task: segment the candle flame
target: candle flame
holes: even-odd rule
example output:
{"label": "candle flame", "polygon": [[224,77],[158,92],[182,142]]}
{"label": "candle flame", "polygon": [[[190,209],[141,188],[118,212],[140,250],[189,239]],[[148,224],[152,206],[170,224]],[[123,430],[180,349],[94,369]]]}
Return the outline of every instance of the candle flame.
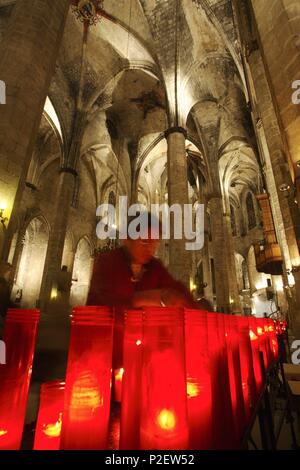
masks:
{"label": "candle flame", "polygon": [[138,346],[142,344],[142,341],[141,340],[137,340],[136,343],[137,347]]}
{"label": "candle flame", "polygon": [[8,432],[9,431],[5,430],[0,429],[0,437],[1,437],[7,434]]}
{"label": "candle flame", "polygon": [[59,419],[54,424],[52,423],[45,425],[44,423],[43,428],[43,433],[48,437],[59,437],[61,433],[62,421],[62,413],[59,413]]}
{"label": "candle flame", "polygon": [[115,380],[120,381],[122,381],[122,378],[124,373],[124,369],[122,368],[118,369],[116,369],[115,372]]}
{"label": "candle flame", "polygon": [[165,430],[166,431],[170,431],[174,429],[176,424],[176,418],[173,412],[167,409],[162,409],[157,418],[157,422],[161,429]]}
{"label": "candle flame", "polygon": [[253,331],[254,330],[250,330],[249,334],[251,342],[252,341],[257,340],[258,338]]}
{"label": "candle flame", "polygon": [[192,381],[188,381],[187,384],[187,392],[188,398],[192,398],[196,397],[200,395],[200,388],[199,384]]}

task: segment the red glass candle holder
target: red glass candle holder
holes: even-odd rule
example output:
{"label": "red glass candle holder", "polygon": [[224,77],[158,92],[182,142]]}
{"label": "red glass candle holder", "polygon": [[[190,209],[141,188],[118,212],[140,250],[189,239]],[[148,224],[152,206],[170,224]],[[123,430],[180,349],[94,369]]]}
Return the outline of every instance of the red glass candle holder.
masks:
{"label": "red glass candle holder", "polygon": [[246,420],[248,424],[252,412],[256,404],[257,396],[253,363],[252,349],[250,337],[250,331],[248,317],[244,317],[240,316],[242,317],[238,317],[239,339],[240,360],[243,395]]}
{"label": "red glass candle holder", "polygon": [[5,323],[3,339],[6,346],[6,364],[0,366],[0,450],[17,450],[20,448],[25,418],[29,387],[31,376],[37,329],[40,314],[39,310],[10,309],[8,311]]}
{"label": "red glass candle holder", "polygon": [[272,319],[268,319],[268,326],[269,336],[271,355],[272,359],[272,363],[278,361],[278,352],[279,354],[278,342],[276,332],[276,327],[275,323]]}
{"label": "red glass candle holder", "polygon": [[41,385],[40,398],[40,402],[34,441],[34,450],[59,450],[60,446],[60,441],[62,421],[64,398],[65,383],[58,381],[51,381]]}
{"label": "red glass candle holder", "polygon": [[224,321],[224,315],[220,313],[209,313],[207,317],[208,325],[208,342],[210,358],[212,396],[212,417],[213,449],[230,449],[235,447],[235,437],[231,403],[228,367]]}
{"label": "red glass candle holder", "polygon": [[119,402],[120,404],[122,397],[122,387],[124,371],[124,370],[123,366],[122,368],[114,369],[113,374],[113,389],[114,401]]}
{"label": "red glass candle holder", "polygon": [[263,379],[261,363],[260,354],[260,343],[259,336],[257,330],[257,319],[253,317],[249,317],[249,335],[251,344],[253,360],[253,364],[255,379],[257,395],[261,393],[263,385]]}
{"label": "red glass candle holder", "polygon": [[184,310],[173,308],[146,308],[143,326],[144,333],[143,346],[142,391],[140,449],[171,449],[175,450],[188,448],[187,400],[186,395],[186,378],[184,348]]}
{"label": "red glass candle holder", "polygon": [[78,307],[73,310],[70,343],[66,379],[62,431],[60,449],[81,449],[88,450],[105,449],[107,445],[107,439],[110,408],[113,324],[113,311],[107,307]]}
{"label": "red glass candle holder", "polygon": [[260,350],[263,354],[263,356],[264,368],[267,370],[269,366],[269,356],[268,343],[268,339],[266,335],[265,326],[265,319],[259,318],[257,318],[256,321],[257,326],[256,331],[256,333],[259,339],[259,344]]}
{"label": "red glass candle holder", "polygon": [[224,315],[225,329],[225,333],[227,349],[228,364],[230,385],[231,399],[236,440],[236,447],[239,447],[244,433],[246,422],[244,405],[243,394],[240,358],[239,349],[238,316],[228,315]]}
{"label": "red glass candle holder", "polygon": [[189,435],[189,445],[191,449],[195,449],[204,450],[212,448],[212,402],[209,355],[208,346],[207,312],[200,310],[193,310],[185,309],[185,339],[186,361],[187,385],[187,401],[188,413]]}
{"label": "red glass candle holder", "polygon": [[136,450],[140,448],[140,423],[141,401],[141,385],[142,363],[143,339],[142,323],[143,319],[143,310],[129,311],[125,312],[124,352],[123,356],[124,360],[124,371],[122,393],[121,422],[120,429],[120,444],[119,448],[123,450]]}

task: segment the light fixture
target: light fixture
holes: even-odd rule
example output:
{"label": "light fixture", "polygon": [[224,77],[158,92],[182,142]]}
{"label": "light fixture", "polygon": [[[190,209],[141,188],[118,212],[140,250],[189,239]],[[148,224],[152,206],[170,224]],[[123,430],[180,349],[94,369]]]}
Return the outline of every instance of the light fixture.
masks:
{"label": "light fixture", "polygon": [[87,26],[95,25],[100,21],[103,11],[103,0],[72,0],[72,9],[78,19],[82,22]]}
{"label": "light fixture", "polygon": [[5,222],[9,219],[6,217],[4,217],[4,213],[7,208],[7,204],[3,201],[1,201],[0,204],[0,220],[3,226],[5,226]]}
{"label": "light fixture", "polygon": [[288,183],[284,183],[279,186],[279,190],[282,192],[286,192],[287,191],[290,189],[290,185],[286,184]]}

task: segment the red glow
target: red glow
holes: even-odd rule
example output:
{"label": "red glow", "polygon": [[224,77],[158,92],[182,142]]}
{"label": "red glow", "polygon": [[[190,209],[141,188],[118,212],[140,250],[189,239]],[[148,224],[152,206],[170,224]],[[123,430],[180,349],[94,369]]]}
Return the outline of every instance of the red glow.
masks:
{"label": "red glow", "polygon": [[188,399],[193,398],[200,396],[201,391],[201,387],[197,381],[198,380],[196,380],[192,378],[188,378],[187,385],[187,395]]}
{"label": "red glow", "polygon": [[235,437],[235,441],[233,445],[238,448],[245,429],[245,414],[243,396],[243,388],[241,374],[241,370],[239,348],[239,344],[238,323],[239,319],[237,316],[225,315],[224,318],[226,329],[228,330],[228,334],[226,342],[230,385],[230,391],[234,425]]}
{"label": "red glow", "polygon": [[59,415],[58,419],[55,423],[45,424],[43,426],[43,432],[47,437],[54,438],[60,437],[61,432],[62,420],[62,413],[59,413]]}
{"label": "red glow", "polygon": [[107,445],[107,438],[110,407],[112,352],[113,315],[109,307],[77,307],[73,311],[71,334],[67,369],[61,440],[60,449],[89,450],[105,449]]}
{"label": "red glow", "polygon": [[157,419],[157,423],[160,427],[162,429],[166,431],[173,431],[176,425],[176,418],[175,414],[171,411],[166,409],[163,409],[163,410],[159,412]]}
{"label": "red glow", "polygon": [[18,450],[20,446],[24,424],[29,387],[32,369],[32,365],[39,314],[38,310],[9,309],[5,322],[3,339],[6,345],[7,361],[5,366],[0,366],[0,397],[3,397],[0,401],[0,450]]}
{"label": "red glow", "polygon": [[122,383],[124,371],[124,368],[119,368],[114,371],[114,397],[115,401],[120,402],[121,402],[122,396]]}
{"label": "red glow", "polygon": [[187,385],[187,399],[190,449],[208,449],[212,448],[212,404],[209,355],[208,346],[207,317],[207,312],[198,310],[185,310],[185,349],[186,363]]}
{"label": "red glow", "polygon": [[[259,343],[250,340],[250,333],[249,322],[248,317],[238,317],[239,341],[240,360],[241,370],[241,375],[242,383],[245,414],[246,420],[250,418],[252,410],[255,404],[257,394],[254,368],[252,346]],[[257,319],[252,319],[255,321]]]}
{"label": "red glow", "polygon": [[34,450],[59,450],[62,421],[62,415],[64,399],[64,394],[65,382],[54,381],[41,384],[40,404],[36,428],[34,446]]}
{"label": "red glow", "polygon": [[251,341],[255,341],[258,340],[258,336],[256,335],[255,334],[252,329],[251,329],[249,333]]}
{"label": "red glow", "polygon": [[[180,309],[170,308],[150,308],[145,310],[143,348],[142,386],[141,428],[140,433],[141,442],[140,449],[170,449],[175,450],[188,448],[187,402],[186,397],[186,380],[184,362],[184,334],[183,313]],[[174,415],[175,423],[171,414],[166,413],[166,410]]]}
{"label": "red glow", "polygon": [[253,362],[253,366],[255,378],[256,388],[257,394],[259,394],[262,388],[263,379],[262,375],[260,357],[259,350],[260,352],[260,337],[254,333],[257,332],[257,318],[249,318],[250,334],[252,352]]}
{"label": "red glow", "polygon": [[124,349],[124,368],[126,372],[123,377],[122,392],[121,424],[120,431],[120,449],[124,450],[139,449],[140,445],[140,424],[141,402],[141,381],[142,359],[143,348],[142,335],[142,322],[143,312],[140,310],[128,310],[125,314]]}

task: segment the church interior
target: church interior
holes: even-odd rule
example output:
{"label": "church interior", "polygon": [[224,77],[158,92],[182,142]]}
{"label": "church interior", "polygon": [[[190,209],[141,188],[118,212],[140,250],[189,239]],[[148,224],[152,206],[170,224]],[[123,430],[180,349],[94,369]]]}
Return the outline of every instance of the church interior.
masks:
{"label": "church interior", "polygon": [[[70,342],[70,315],[74,307],[86,305],[95,257],[113,248],[107,241],[97,238],[97,207],[107,202],[118,209],[119,196],[127,196],[129,204],[143,204],[149,211],[152,204],[190,204],[195,211],[199,204],[204,204],[204,242],[202,250],[186,251],[184,239],[162,240],[157,255],[173,276],[184,284],[196,301],[203,298],[225,319],[242,317],[287,323],[288,335],[287,348],[300,337],[300,4],[297,0],[0,0],[0,79],[4,96],[0,96],[0,281],[9,293],[9,305],[16,309],[40,312],[25,423],[36,422],[41,384],[65,378]],[[4,302],[0,310],[0,339],[5,327]],[[0,442],[1,438],[1,407],[0,403]]]}

